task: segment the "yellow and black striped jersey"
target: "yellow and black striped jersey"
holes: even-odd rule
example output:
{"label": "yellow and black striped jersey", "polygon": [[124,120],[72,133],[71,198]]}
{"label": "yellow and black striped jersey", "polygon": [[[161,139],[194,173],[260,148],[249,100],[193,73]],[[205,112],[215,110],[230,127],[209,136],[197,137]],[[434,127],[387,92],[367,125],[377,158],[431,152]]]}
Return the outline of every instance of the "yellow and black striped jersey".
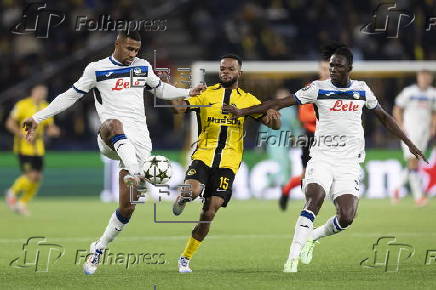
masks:
{"label": "yellow and black striped jersey", "polygon": [[[45,155],[44,140],[43,141],[45,127],[54,123],[53,118],[48,118],[40,123],[36,130],[36,136],[35,140],[32,144],[28,143],[25,139],[18,136],[14,136],[14,151],[16,154],[30,156],[41,156]],[[31,117],[37,112],[48,106],[48,103],[44,101],[36,105],[30,97],[29,97],[24,99],[17,102],[14,107],[11,113],[11,118],[15,120],[21,126],[23,121],[27,118]],[[25,134],[25,130],[22,128],[22,133]]]}
{"label": "yellow and black striped jersey", "polygon": [[[197,147],[192,156],[192,160],[198,160],[202,161],[208,166],[212,168],[230,168],[236,174],[241,162],[243,153],[244,124],[245,117],[235,118],[228,114],[222,114],[222,105],[225,104],[235,105],[239,109],[257,105],[261,103],[256,97],[249,93],[244,92],[241,88],[233,89],[225,89],[220,84],[216,84],[207,88],[204,92],[197,96],[187,98],[186,102],[191,106],[190,110],[197,112],[198,130],[199,133]],[[250,116],[256,119],[263,117],[263,114],[257,114]]]}

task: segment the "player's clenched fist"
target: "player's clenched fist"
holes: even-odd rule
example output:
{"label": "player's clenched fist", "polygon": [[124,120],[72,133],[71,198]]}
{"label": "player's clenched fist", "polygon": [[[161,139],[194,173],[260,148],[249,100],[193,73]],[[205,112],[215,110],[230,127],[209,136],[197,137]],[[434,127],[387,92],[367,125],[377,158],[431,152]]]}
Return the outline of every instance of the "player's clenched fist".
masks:
{"label": "player's clenched fist", "polygon": [[229,113],[233,115],[235,117],[240,117],[240,111],[236,106],[232,105],[223,104],[222,108],[222,112],[225,113]]}
{"label": "player's clenched fist", "polygon": [[24,128],[26,132],[26,137],[25,135],[26,140],[30,143],[32,143],[35,137],[35,132],[38,125],[38,123],[31,117],[26,119],[23,122],[23,128]]}
{"label": "player's clenched fist", "polygon": [[189,96],[193,96],[201,94],[207,87],[205,84],[200,84],[195,87],[190,89]]}

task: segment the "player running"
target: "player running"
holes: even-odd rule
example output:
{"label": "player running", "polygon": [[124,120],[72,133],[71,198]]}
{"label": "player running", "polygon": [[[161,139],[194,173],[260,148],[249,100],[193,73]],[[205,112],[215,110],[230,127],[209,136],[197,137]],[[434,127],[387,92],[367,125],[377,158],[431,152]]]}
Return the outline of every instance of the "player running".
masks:
{"label": "player running", "polygon": [[[330,59],[330,79],[322,81],[316,81],[286,98],[278,100],[271,100],[249,108],[241,109],[231,105],[223,105],[223,110],[239,117],[247,115],[265,112],[270,108],[278,109],[294,105],[313,103],[317,114],[317,127],[315,133],[315,140],[310,151],[311,158],[308,164],[305,177],[303,181],[303,190],[307,201],[296,222],[294,235],[288,259],[284,265],[284,272],[297,272],[297,267],[300,260],[306,264],[311,262],[315,242],[323,237],[336,234],[349,227],[352,223],[356,213],[359,197],[359,184],[360,164],[365,158],[364,143],[364,132],[361,119],[363,106],[372,111],[385,127],[404,142],[415,157],[425,159],[422,153],[405,134],[390,115],[383,110],[373,93],[364,81],[350,80],[353,61],[353,56],[349,48],[341,46],[336,49]],[[336,205],[336,215],[327,220],[325,224],[313,230],[313,223],[327,195]],[[342,142],[337,139],[341,136],[345,136]]]}
{"label": "player running", "polygon": [[[300,175],[291,177],[286,185],[282,186],[281,195],[279,199],[279,208],[286,211],[287,207],[291,190],[297,186],[301,185],[302,180],[304,177],[308,161],[310,160],[310,148],[313,142],[314,138],[314,134],[316,127],[316,116],[313,104],[306,104],[299,106],[298,111],[298,116],[303,128],[304,128],[305,132],[304,136],[307,140],[302,147],[301,161],[302,163],[303,171]],[[319,62],[319,69],[318,73],[320,81],[324,80],[329,79],[329,58],[332,53],[328,53],[328,55],[322,57],[326,59],[324,59]],[[330,47],[326,47],[327,52]]]}
{"label": "player running", "polygon": [[[241,72],[242,59],[238,56],[231,54],[221,57],[219,75],[220,83],[208,87],[202,94],[184,100],[184,105],[193,106],[189,109],[196,112],[199,126],[199,133],[197,147],[192,156],[192,162],[186,173],[185,184],[191,187],[191,193],[182,193],[177,198],[172,209],[175,215],[180,215],[188,202],[192,201],[201,194],[205,200],[200,216],[200,222],[194,228],[185,248],[178,261],[179,273],[191,272],[190,263],[192,257],[210,230],[210,225],[220,207],[226,207],[231,198],[233,180],[242,160],[243,148],[244,126],[245,118],[233,118],[228,114],[221,111],[222,104],[231,104],[243,108],[262,103],[254,96],[237,87]],[[259,120],[270,128],[280,129],[280,121],[277,117],[274,121],[269,115],[279,113],[271,109],[267,114],[247,114],[253,118]]]}
{"label": "player running", "polygon": [[[393,114],[401,128],[405,131],[413,142],[417,145],[420,150],[425,151],[430,137],[435,136],[436,130],[436,89],[432,87],[433,77],[429,71],[422,70],[416,74],[417,84],[406,87],[396,98]],[[407,163],[407,167],[403,172],[399,186],[394,192],[393,197],[393,203],[399,202],[399,194],[400,190],[408,180],[412,192],[417,206],[423,206],[427,204],[428,198],[423,194],[421,177],[418,171],[418,161],[407,149],[406,145],[402,142],[402,147],[405,159]]]}
{"label": "player running", "polygon": [[141,38],[137,31],[129,32],[121,31],[118,32],[114,50],[111,56],[89,64],[85,69],[81,78],[69,89],[55,98],[46,109],[38,112],[24,122],[24,126],[28,132],[26,137],[30,140],[35,136],[35,130],[40,122],[70,107],[78,100],[92,90],[95,100],[95,105],[101,124],[97,137],[98,145],[102,154],[114,160],[120,160],[119,185],[120,183],[119,207],[112,215],[102,236],[90,245],[90,254],[83,266],[85,274],[94,274],[97,269],[101,255],[107,247],[128,223],[136,207],[132,202],[129,189],[134,189],[134,201],[138,198],[137,190],[145,190],[145,182],[141,169],[146,159],[150,154],[152,147],[146,122],[144,107],[144,86],[153,92],[157,97],[168,100],[182,97],[198,95],[204,88],[203,84],[192,89],[176,88],[162,81],[155,75],[151,66],[146,60],[136,57],[141,47]]}
{"label": "player running", "polygon": [[[18,177],[10,188],[6,191],[6,202],[9,208],[19,214],[28,216],[30,213],[27,206],[30,200],[37,194],[43,175],[43,168],[45,151],[44,142],[44,133],[51,137],[58,137],[60,132],[59,128],[54,123],[53,118],[49,118],[42,122],[35,133],[35,138],[32,143],[28,143],[25,139],[25,131],[20,127],[23,121],[41,109],[47,107],[46,99],[48,90],[46,86],[42,84],[37,84],[31,90],[30,96],[16,103],[9,117],[6,122],[6,127],[14,136],[14,151],[18,156],[22,175]],[[21,197],[17,198],[21,193]]]}

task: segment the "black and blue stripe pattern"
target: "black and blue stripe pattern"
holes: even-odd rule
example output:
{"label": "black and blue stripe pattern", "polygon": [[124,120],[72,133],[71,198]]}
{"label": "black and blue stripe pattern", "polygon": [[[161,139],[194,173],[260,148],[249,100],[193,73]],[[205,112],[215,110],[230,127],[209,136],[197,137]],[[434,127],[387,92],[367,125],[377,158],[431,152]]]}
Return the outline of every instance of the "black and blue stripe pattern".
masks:
{"label": "black and blue stripe pattern", "polygon": [[122,216],[118,208],[115,212],[117,218],[121,223],[126,224],[129,222],[130,218],[125,218],[127,217]]}
{"label": "black and blue stripe pattern", "polygon": [[366,92],[363,90],[337,91],[339,90],[329,90],[319,89],[318,92],[318,98],[319,100],[326,99],[331,99],[352,100],[361,100],[366,101]]}
{"label": "black and blue stripe pattern", "polygon": [[334,227],[334,231],[337,232],[344,230],[345,229],[341,227],[338,220],[337,216],[335,216],[333,220]]}
{"label": "black and blue stripe pattern", "polygon": [[315,218],[315,217],[314,213],[308,210],[305,209],[301,211],[300,216],[305,217],[312,221],[313,222]]}
{"label": "black and blue stripe pattern", "polygon": [[124,139],[128,139],[127,138],[125,134],[116,134],[118,135],[114,135],[111,139],[111,144],[113,145],[120,140]]}
{"label": "black and blue stripe pattern", "polygon": [[129,67],[117,69],[113,69],[101,71],[95,71],[96,79],[97,83],[98,82],[115,78],[130,77],[131,72],[133,71],[135,77],[147,77],[148,75],[148,66],[135,66],[133,67]]}

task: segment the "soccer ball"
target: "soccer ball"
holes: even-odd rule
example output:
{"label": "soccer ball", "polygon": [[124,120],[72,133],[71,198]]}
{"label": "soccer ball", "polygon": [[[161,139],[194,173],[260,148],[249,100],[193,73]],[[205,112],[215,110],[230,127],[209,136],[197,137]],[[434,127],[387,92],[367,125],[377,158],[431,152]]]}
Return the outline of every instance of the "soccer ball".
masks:
{"label": "soccer ball", "polygon": [[168,159],[164,156],[151,156],[146,159],[143,168],[144,176],[150,183],[154,185],[159,184],[166,184],[170,180],[172,171],[170,163]]}

